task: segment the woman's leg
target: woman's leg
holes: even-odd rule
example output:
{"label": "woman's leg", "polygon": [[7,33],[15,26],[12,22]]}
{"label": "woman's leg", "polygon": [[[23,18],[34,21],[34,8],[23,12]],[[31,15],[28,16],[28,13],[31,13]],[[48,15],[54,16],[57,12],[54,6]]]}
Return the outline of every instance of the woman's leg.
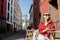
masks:
{"label": "woman's leg", "polygon": [[32,40],[35,40],[36,32],[37,31],[34,31],[32,36]]}
{"label": "woman's leg", "polygon": [[48,40],[50,39],[46,37],[39,33],[38,30],[35,30],[32,37],[32,40],[36,40],[34,39],[37,38],[37,40]]}
{"label": "woman's leg", "polygon": [[45,37],[45,40],[51,40],[47,37]]}
{"label": "woman's leg", "polygon": [[39,34],[37,38],[39,40],[46,40],[44,36],[40,34]]}
{"label": "woman's leg", "polygon": [[35,30],[33,33],[32,40],[35,40],[38,36],[39,35],[38,30]]}

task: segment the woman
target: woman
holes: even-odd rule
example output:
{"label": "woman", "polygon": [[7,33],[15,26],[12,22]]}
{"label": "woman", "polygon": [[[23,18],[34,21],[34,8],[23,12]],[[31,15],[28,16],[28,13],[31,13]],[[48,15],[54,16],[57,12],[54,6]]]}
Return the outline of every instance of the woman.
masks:
{"label": "woman", "polygon": [[[51,20],[50,15],[49,13],[44,13],[46,14],[43,14],[38,27],[38,31],[35,32],[35,37],[37,33],[38,35],[37,40],[49,40],[50,34],[49,32],[52,31],[56,30],[55,29],[54,22]],[[52,29],[54,30],[49,30]]]}
{"label": "woman", "polygon": [[[35,40],[36,35],[37,36],[37,40],[50,40],[49,37],[50,37],[50,33],[48,32],[53,31],[55,30],[54,22],[51,20],[50,15],[49,13],[46,13],[42,15],[38,28],[38,30],[36,30],[33,34],[33,40]],[[52,29],[53,29],[54,30],[52,30]]]}

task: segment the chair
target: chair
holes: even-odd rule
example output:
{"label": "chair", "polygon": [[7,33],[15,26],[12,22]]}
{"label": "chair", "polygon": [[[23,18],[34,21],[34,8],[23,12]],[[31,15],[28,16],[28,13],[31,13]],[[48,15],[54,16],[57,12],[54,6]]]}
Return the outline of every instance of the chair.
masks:
{"label": "chair", "polygon": [[31,30],[27,29],[26,32],[26,40],[32,40],[32,36],[34,31],[32,28]]}

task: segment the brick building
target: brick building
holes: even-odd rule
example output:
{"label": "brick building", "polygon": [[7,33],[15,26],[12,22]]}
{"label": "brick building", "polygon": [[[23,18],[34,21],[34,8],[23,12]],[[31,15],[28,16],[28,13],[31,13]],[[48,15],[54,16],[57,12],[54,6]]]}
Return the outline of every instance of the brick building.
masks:
{"label": "brick building", "polygon": [[6,1],[8,0],[0,0],[0,19],[4,19],[5,21],[6,17]]}
{"label": "brick building", "polygon": [[60,20],[60,0],[57,0],[58,4],[58,8],[59,16],[59,22]]}
{"label": "brick building", "polygon": [[14,0],[0,0],[0,32],[8,32],[12,30],[13,23],[13,19],[14,9]]}
{"label": "brick building", "polygon": [[39,7],[39,0],[33,0],[33,6],[34,18],[33,16],[34,28],[36,29],[39,23],[39,20],[41,15]]}
{"label": "brick building", "polygon": [[60,22],[60,4],[59,6],[60,2],[59,0],[33,0],[33,4],[34,16],[34,27],[37,28],[40,21],[40,19],[43,13],[50,13],[51,14],[51,18],[54,22],[57,29]]}
{"label": "brick building", "polygon": [[[16,22],[17,22],[18,26],[16,26],[18,31],[20,28],[21,30],[22,20],[22,15],[20,7],[18,3],[18,0],[0,0],[0,32],[8,32],[12,32],[15,25],[14,26],[14,22]],[[18,11],[17,12],[17,10],[18,10]],[[14,21],[14,20],[15,20],[16,21]],[[2,30],[3,31],[1,31],[1,30]]]}
{"label": "brick building", "polygon": [[1,32],[5,31],[3,32],[7,31],[5,30],[6,24],[6,6],[7,0],[0,0],[0,32]]}

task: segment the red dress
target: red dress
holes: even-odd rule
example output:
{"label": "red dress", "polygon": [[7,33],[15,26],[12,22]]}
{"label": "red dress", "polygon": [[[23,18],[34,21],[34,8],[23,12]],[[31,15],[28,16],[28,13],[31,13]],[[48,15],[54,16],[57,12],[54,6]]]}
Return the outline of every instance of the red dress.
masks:
{"label": "red dress", "polygon": [[55,29],[54,22],[51,21],[46,25],[45,26],[43,22],[40,22],[38,27],[39,31],[39,33],[45,36],[49,37],[49,34],[47,32],[51,31],[49,30],[48,30],[45,32],[42,31],[45,29],[47,28],[45,27],[51,27],[54,31]]}

